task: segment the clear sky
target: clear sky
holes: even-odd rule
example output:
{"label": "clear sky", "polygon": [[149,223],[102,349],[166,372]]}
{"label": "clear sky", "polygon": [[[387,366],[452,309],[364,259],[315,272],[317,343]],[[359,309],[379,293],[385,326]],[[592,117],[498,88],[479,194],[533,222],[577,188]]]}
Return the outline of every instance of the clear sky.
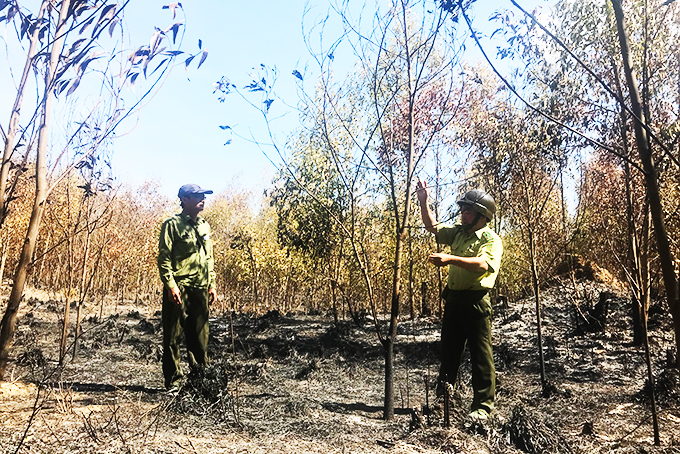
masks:
{"label": "clear sky", "polygon": [[[225,1],[190,0],[181,2],[187,16],[186,33],[183,47],[186,51],[197,52],[199,38],[209,53],[208,59],[198,71],[193,64],[187,75],[182,65],[176,68],[157,96],[142,109],[136,127],[128,134],[115,141],[114,169],[122,181],[138,183],[148,179],[158,180],[164,193],[174,196],[180,185],[191,181],[220,193],[236,180],[250,188],[264,186],[275,170],[258,149],[245,141],[235,138],[230,146],[223,145],[231,137],[219,125],[231,125],[247,136],[252,128],[258,136],[263,134],[261,117],[233,94],[221,105],[213,91],[213,83],[225,75],[241,86],[245,85],[248,71],[262,62],[277,67],[282,72],[280,84],[294,99],[295,87],[291,73],[307,55],[302,41],[300,24],[304,3],[297,1]],[[153,24],[163,28],[170,23],[169,11],[160,9],[167,1],[145,0],[132,2],[126,15],[129,25],[141,38],[153,31]]]}
{"label": "clear sky", "polygon": [[[229,146],[223,145],[231,136],[220,125],[234,126],[243,135],[254,134],[258,140],[266,141],[262,117],[234,94],[223,104],[218,103],[212,84],[223,76],[227,76],[241,88],[249,81],[247,73],[261,63],[276,67],[280,73],[276,92],[293,106],[297,99],[295,79],[291,74],[295,68],[304,74],[306,65],[313,69],[310,56],[304,45],[301,26],[305,7],[309,8],[308,19],[325,14],[329,4],[325,1],[288,0],[284,1],[254,0],[247,2],[231,0],[186,0],[182,2],[187,18],[187,32],[184,42],[184,50],[196,52],[199,37],[210,55],[200,70],[189,70],[189,81],[183,67],[177,67],[158,95],[142,110],[136,128],[115,142],[114,168],[121,180],[137,183],[150,179],[159,180],[163,193],[173,197],[181,184],[192,182],[219,192],[234,184],[256,189],[264,188],[276,171],[259,148],[235,136]],[[151,33],[153,24],[163,28],[170,20],[169,11],[160,9],[168,0],[131,1],[127,15],[128,24],[141,36]],[[509,0],[496,1],[478,0],[473,6],[476,27],[490,34],[496,24],[488,24],[488,18],[495,9],[513,8]],[[283,144],[296,124],[296,113],[279,105],[279,112],[288,111],[287,117],[274,124],[278,142]],[[547,4],[541,0],[524,0],[521,4],[526,8]],[[478,52],[469,52],[469,59],[480,59]],[[490,45],[489,53],[495,55],[495,47]],[[468,49],[474,49],[474,43],[469,40]],[[274,157],[274,151],[266,148],[266,152]],[[308,87],[314,81],[306,81]]]}
{"label": "clear sky", "polygon": [[[113,170],[119,181],[138,185],[149,180],[159,181],[163,194],[173,198],[182,184],[192,182],[219,193],[235,185],[259,191],[265,188],[276,170],[258,147],[218,127],[228,124],[242,135],[253,135],[259,141],[268,142],[262,116],[233,93],[221,104],[213,92],[213,84],[224,75],[241,88],[249,82],[248,72],[262,63],[279,69],[276,93],[293,107],[297,102],[296,79],[291,73],[296,69],[305,75],[305,88],[313,88],[315,73],[311,58],[304,44],[302,26],[304,11],[309,10],[305,23],[326,14],[330,4],[328,0],[251,0],[247,2],[232,0],[183,0],[182,4],[186,17],[186,32],[182,49],[188,52],[198,52],[198,39],[209,52],[208,59],[198,71],[194,62],[187,74],[182,64],[175,68],[156,96],[148,102],[134,119],[123,124],[117,131],[120,136],[114,141]],[[154,31],[154,26],[164,29],[173,22],[170,11],[161,9],[169,0],[131,0],[126,9],[125,19],[132,42],[138,45],[147,42]],[[473,5],[474,27],[488,35],[497,27],[496,23],[489,23],[488,18],[496,9],[513,9],[509,0],[477,0]],[[297,126],[297,114],[293,108],[287,108],[277,101],[271,112],[287,115],[273,122],[277,142],[282,145]],[[0,94],[0,120],[5,128],[14,94],[12,90],[3,90]],[[520,4],[529,10],[541,4],[547,9],[546,0],[521,0]],[[466,59],[475,61],[481,57],[468,39]],[[17,40],[5,29],[6,43],[10,45]],[[0,83],[7,84],[7,73],[0,71]],[[495,56],[495,45],[489,43],[488,52]],[[265,151],[276,160],[274,150],[265,147]],[[231,145],[223,145],[231,138]]]}

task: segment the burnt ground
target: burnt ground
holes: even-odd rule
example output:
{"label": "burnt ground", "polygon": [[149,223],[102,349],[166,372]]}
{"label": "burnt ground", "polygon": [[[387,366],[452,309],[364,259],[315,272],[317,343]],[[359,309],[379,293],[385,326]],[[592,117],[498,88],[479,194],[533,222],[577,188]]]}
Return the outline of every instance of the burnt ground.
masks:
{"label": "burnt ground", "polygon": [[543,291],[543,330],[548,388],[541,388],[533,299],[497,306],[494,321],[494,344],[498,372],[497,411],[485,426],[472,425],[465,419],[471,398],[469,362],[466,358],[452,402],[450,427],[444,427],[441,411],[425,412],[421,427],[415,426],[412,407],[423,409],[432,399],[437,363],[439,324],[434,318],[400,322],[396,350],[395,417],[387,422],[382,419],[384,359],[372,326],[361,328],[347,320],[335,326],[330,318],[321,316],[285,316],[272,312],[260,317],[226,314],[211,318],[211,366],[200,375],[191,375],[179,393],[165,393],[160,365],[161,339],[159,306],[106,306],[102,320],[98,320],[99,307],[87,307],[78,357],[71,361],[71,350],[62,370],[56,364],[61,304],[37,293],[23,304],[7,379],[0,387],[0,450],[39,453],[125,452],[136,453],[522,453],[680,453],[680,393],[677,370],[666,367],[673,338],[668,310],[658,303],[650,310],[650,338],[659,399],[660,448],[653,446],[651,406],[645,390],[646,372],[643,348],[631,346],[629,302],[622,293],[610,295],[605,330],[585,321],[602,291],[617,291],[590,281],[562,283],[557,281]]}

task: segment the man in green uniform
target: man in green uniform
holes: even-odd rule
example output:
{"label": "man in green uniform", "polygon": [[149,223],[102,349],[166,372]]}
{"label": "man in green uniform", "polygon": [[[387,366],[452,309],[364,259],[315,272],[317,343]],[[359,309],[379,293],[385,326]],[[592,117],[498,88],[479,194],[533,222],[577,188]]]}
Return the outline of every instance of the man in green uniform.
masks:
{"label": "man in green uniform", "polygon": [[162,314],[163,334],[163,370],[166,389],[172,389],[180,386],[183,376],[180,367],[180,343],[183,334],[186,342],[189,366],[193,370],[208,363],[207,346],[209,334],[209,306],[214,301],[216,296],[212,244],[210,237],[210,225],[198,215],[204,208],[205,194],[212,194],[213,190],[204,190],[195,184],[185,184],[179,190],[178,196],[181,202],[182,212],[166,220],[162,225],[159,238],[159,248],[157,261],[161,279],[164,285]]}
{"label": "man in green uniform", "polygon": [[491,328],[492,309],[488,292],[494,285],[499,270],[503,248],[501,238],[486,225],[494,216],[496,207],[493,198],[485,192],[477,189],[469,191],[458,202],[461,214],[461,223],[449,228],[437,223],[428,205],[427,183],[419,181],[416,187],[423,222],[427,231],[435,234],[438,243],[451,246],[450,253],[432,253],[427,260],[438,267],[449,265],[449,270],[447,286],[442,295],[446,302],[442,326],[440,349],[441,364],[437,389],[438,395],[442,394],[446,383],[455,383],[466,342],[471,354],[473,398],[470,417],[477,420],[487,419],[494,408],[495,386],[495,370],[492,347]]}

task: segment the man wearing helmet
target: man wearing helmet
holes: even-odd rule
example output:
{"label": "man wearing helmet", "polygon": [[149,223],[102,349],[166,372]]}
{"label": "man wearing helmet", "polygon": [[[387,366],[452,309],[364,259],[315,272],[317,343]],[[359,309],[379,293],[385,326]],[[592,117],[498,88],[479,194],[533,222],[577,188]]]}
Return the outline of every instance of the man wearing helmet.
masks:
{"label": "man wearing helmet", "polygon": [[474,419],[486,419],[494,408],[495,384],[495,369],[493,357],[491,333],[491,320],[492,310],[488,292],[494,285],[499,269],[503,249],[501,238],[486,225],[494,216],[496,207],[493,198],[483,190],[475,189],[467,192],[458,202],[461,215],[460,223],[450,228],[437,223],[428,205],[427,183],[419,180],[416,187],[423,222],[427,231],[435,234],[438,243],[450,245],[450,253],[432,253],[427,260],[438,267],[449,265],[448,282],[442,296],[446,301],[442,325],[440,349],[441,365],[438,379],[437,394],[441,395],[447,382],[455,383],[466,343],[470,349],[472,372],[472,385],[474,393],[470,416]]}

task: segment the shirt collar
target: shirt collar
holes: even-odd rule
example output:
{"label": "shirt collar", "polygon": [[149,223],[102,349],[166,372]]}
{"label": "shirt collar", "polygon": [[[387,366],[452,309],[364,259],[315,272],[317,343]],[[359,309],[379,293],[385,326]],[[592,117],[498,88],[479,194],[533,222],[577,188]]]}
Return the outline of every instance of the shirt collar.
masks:
{"label": "shirt collar", "polygon": [[[186,223],[193,222],[193,220],[188,214],[184,213],[179,213],[180,218]],[[195,223],[197,225],[202,222],[202,218],[199,214]]]}
{"label": "shirt collar", "polygon": [[477,235],[478,239],[481,239],[484,233],[489,229],[488,225],[485,225],[485,226],[481,228],[474,232]]}
{"label": "shirt collar", "polygon": [[[484,232],[489,229],[488,225],[485,225],[485,226],[473,232],[477,237],[479,239],[481,239]],[[465,230],[463,228],[462,224],[457,224],[457,225],[465,234]],[[466,238],[468,238],[472,235],[467,235]]]}

